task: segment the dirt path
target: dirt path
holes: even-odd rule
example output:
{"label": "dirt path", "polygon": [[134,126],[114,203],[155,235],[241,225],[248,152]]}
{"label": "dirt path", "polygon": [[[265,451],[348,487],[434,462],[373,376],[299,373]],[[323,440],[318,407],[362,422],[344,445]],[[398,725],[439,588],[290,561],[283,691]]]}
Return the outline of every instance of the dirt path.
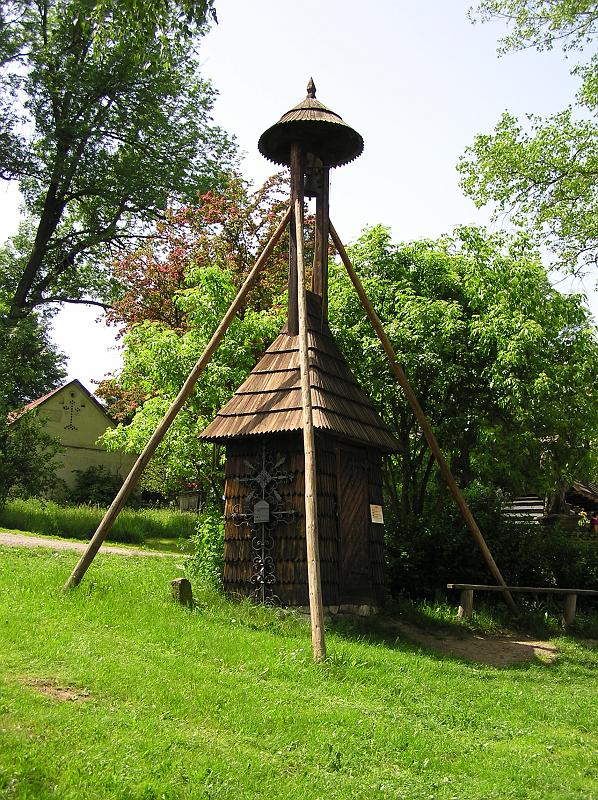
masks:
{"label": "dirt path", "polygon": [[395,621],[394,626],[400,637],[415,644],[420,644],[437,652],[480,663],[500,667],[537,659],[547,664],[554,663],[558,652],[554,644],[546,640],[537,640],[530,637],[514,635],[503,635],[495,636],[464,633],[463,637],[452,636],[448,634],[436,635],[422,631],[421,629],[408,623]]}
{"label": "dirt path", "polygon": [[[19,533],[14,533],[0,530],[0,545],[11,547],[27,547],[31,548],[40,547],[58,550],[72,550],[82,552],[87,548],[87,544],[81,542],[47,538]],[[102,546],[99,552],[129,556],[176,557],[180,554],[113,546]]]}

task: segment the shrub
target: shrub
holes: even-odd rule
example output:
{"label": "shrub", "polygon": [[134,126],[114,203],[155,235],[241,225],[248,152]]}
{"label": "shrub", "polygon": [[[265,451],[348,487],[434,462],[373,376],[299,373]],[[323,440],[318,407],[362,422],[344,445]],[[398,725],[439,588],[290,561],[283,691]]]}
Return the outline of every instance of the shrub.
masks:
{"label": "shrub", "polygon": [[196,532],[192,539],[194,547],[194,552],[187,562],[187,569],[191,577],[198,581],[203,587],[222,588],[222,581],[224,561],[224,520],[222,510],[216,507],[208,507],[198,516]]}
{"label": "shrub", "polygon": [[[465,493],[472,512],[506,582],[511,585],[550,586],[598,588],[597,546],[580,540],[558,527],[548,527],[532,522],[517,522],[502,516],[500,498],[493,490],[474,485]],[[419,518],[411,517],[403,523],[390,519],[387,528],[389,587],[393,596],[432,596],[437,589],[444,589],[449,582],[479,583],[494,583],[477,544],[466,526],[451,496],[447,493],[437,498],[433,508]]]}
{"label": "shrub", "polygon": [[[0,524],[6,528],[27,531],[49,535],[57,535],[69,538],[91,538],[106,511],[104,507],[86,505],[70,506],[63,506],[51,501],[29,499],[9,501],[0,512]],[[163,538],[174,539],[191,537],[195,529],[195,519],[194,515],[167,509],[151,510],[134,510],[125,508],[119,515],[109,535],[112,541],[127,543],[133,542],[142,543],[148,538]]]}
{"label": "shrub", "polygon": [[75,482],[70,494],[72,502],[94,505],[109,505],[112,501],[122,486],[123,479],[119,474],[112,472],[103,466],[91,466],[84,470],[75,470],[76,477]]}

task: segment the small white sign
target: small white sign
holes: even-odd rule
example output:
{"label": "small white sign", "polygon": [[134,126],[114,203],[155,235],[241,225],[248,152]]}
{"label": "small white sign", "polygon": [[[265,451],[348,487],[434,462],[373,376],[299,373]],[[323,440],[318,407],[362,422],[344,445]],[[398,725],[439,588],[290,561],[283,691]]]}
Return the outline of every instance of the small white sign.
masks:
{"label": "small white sign", "polygon": [[381,505],[370,504],[370,511],[371,519],[372,523],[379,524],[384,524],[383,509]]}
{"label": "small white sign", "polygon": [[264,500],[259,500],[254,506],[253,513],[254,523],[268,523],[270,520],[269,508],[269,504]]}

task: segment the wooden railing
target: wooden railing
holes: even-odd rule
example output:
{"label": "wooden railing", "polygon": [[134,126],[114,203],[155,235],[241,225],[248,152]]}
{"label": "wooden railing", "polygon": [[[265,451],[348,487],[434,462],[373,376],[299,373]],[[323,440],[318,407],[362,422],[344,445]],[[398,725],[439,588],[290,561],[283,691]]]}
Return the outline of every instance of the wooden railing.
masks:
{"label": "wooden railing", "polygon": [[574,623],[578,596],[598,596],[598,590],[582,589],[570,589],[558,587],[539,587],[507,586],[455,583],[449,583],[446,588],[460,591],[460,601],[458,615],[459,619],[471,619],[473,608],[474,592],[504,592],[505,588],[511,593],[520,593],[558,595],[564,597],[563,608],[563,622],[565,626],[570,626]]}

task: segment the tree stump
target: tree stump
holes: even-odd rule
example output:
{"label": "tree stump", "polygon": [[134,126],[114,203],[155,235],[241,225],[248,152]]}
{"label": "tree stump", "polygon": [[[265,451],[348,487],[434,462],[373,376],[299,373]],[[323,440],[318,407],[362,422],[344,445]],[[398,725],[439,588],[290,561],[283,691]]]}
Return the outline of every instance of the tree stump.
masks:
{"label": "tree stump", "polygon": [[171,581],[172,596],[174,601],[180,604],[188,607],[192,607],[193,603],[192,587],[190,581],[185,578],[178,578]]}

